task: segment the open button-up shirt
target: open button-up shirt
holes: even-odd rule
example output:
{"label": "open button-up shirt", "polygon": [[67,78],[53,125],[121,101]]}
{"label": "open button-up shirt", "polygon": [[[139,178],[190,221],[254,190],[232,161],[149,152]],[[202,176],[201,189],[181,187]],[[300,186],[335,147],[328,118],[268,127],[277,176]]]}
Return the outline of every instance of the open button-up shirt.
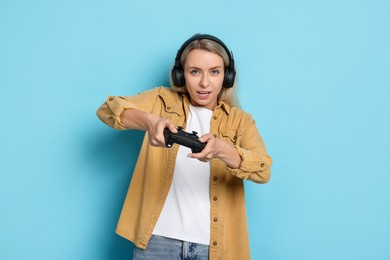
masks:
{"label": "open button-up shirt", "polygon": [[[259,183],[266,183],[270,177],[271,157],[267,154],[263,141],[251,116],[237,107],[233,107],[224,102],[218,102],[218,106],[214,109],[210,124],[210,132],[219,138],[234,145],[242,160],[239,169],[229,168],[222,160],[212,159],[210,163],[210,215],[211,219],[209,259],[250,259],[243,180],[249,180]],[[148,135],[146,133],[144,139],[118,223],[116,233],[131,241],[139,248],[146,248],[167,196],[172,180],[178,148],[178,144],[169,149],[149,145]],[[106,124],[116,129],[126,130],[120,119],[121,112],[126,109],[136,109],[154,114],[169,120],[175,125],[185,127],[189,109],[189,99],[187,95],[176,93],[171,88],[159,87],[130,97],[116,96],[110,96],[97,112],[98,117]]]}

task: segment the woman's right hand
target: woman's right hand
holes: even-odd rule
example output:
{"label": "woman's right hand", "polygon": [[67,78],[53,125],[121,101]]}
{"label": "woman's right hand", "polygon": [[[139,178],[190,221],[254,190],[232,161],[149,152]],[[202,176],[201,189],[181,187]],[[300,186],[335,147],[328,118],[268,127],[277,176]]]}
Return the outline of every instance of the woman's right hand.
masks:
{"label": "woman's right hand", "polygon": [[148,132],[149,141],[150,145],[158,147],[166,147],[164,133],[164,129],[167,128],[172,132],[177,133],[176,127],[170,120],[164,119],[156,115],[138,110],[134,109],[127,109],[122,112],[120,116],[122,124],[128,129],[134,129],[143,130]]}
{"label": "woman's right hand", "polygon": [[169,120],[158,117],[159,116],[149,114],[150,118],[148,126],[146,130],[148,133],[149,141],[150,145],[157,147],[166,147],[165,139],[164,134],[164,129],[167,128],[172,132],[177,134],[177,131],[176,126],[169,121]]}

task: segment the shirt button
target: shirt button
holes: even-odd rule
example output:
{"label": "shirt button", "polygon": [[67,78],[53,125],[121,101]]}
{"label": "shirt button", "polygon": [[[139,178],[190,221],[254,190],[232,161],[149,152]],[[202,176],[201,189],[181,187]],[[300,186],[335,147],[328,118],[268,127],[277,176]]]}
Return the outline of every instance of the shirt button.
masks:
{"label": "shirt button", "polygon": [[217,118],[217,116],[212,117],[216,120]]}
{"label": "shirt button", "polygon": [[213,242],[213,245],[216,246],[217,244],[217,242]]}
{"label": "shirt button", "polygon": [[169,106],[168,105],[167,110],[170,110],[172,108]]}
{"label": "shirt button", "polygon": [[218,178],[215,176],[213,178],[214,181],[217,181]]}
{"label": "shirt button", "polygon": [[109,101],[113,101],[113,97],[111,97],[110,96]]}
{"label": "shirt button", "polygon": [[264,165],[266,164],[262,163],[260,165],[262,168],[266,166]]}
{"label": "shirt button", "polygon": [[213,221],[216,222],[218,221],[218,218],[214,218]]}
{"label": "shirt button", "polygon": [[214,197],[213,200],[216,201],[217,201],[217,197]]}

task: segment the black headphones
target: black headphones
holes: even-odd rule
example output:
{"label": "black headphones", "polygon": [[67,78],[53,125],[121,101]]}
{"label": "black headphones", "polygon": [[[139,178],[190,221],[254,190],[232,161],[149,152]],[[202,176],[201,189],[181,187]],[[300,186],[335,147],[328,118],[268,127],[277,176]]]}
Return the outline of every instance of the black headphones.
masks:
{"label": "black headphones", "polygon": [[228,55],[229,59],[229,65],[225,69],[224,76],[223,87],[228,88],[233,87],[236,73],[234,63],[233,54],[221,40],[214,36],[207,34],[196,34],[183,43],[182,47],[178,51],[175,59],[175,63],[171,71],[171,75],[174,86],[181,87],[185,85],[184,71],[180,60],[182,53],[187,46],[192,42],[197,40],[206,39],[211,40],[219,44],[224,48]]}

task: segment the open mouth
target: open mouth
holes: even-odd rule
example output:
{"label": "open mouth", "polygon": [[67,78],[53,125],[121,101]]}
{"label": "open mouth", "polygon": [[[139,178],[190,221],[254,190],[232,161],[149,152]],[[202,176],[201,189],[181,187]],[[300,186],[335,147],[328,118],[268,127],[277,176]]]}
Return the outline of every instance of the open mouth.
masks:
{"label": "open mouth", "polygon": [[203,91],[197,91],[198,95],[199,98],[205,100],[206,98],[207,100],[211,92]]}

